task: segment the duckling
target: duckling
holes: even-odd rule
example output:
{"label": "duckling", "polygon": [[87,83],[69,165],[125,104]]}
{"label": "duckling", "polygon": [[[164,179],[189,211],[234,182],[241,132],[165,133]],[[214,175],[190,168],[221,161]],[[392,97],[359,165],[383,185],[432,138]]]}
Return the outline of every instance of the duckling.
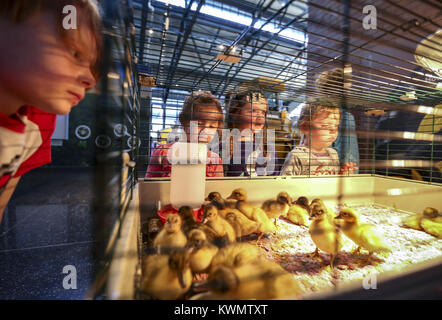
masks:
{"label": "duckling", "polygon": [[216,206],[209,204],[204,207],[204,220],[206,220],[206,224],[210,227],[215,230],[216,233],[222,237],[227,236],[228,241],[231,243],[236,241],[236,235],[234,230],[232,226],[223,218],[219,215]]}
{"label": "duckling", "polygon": [[408,217],[403,220],[403,227],[411,228],[417,230],[422,230],[422,228],[420,224],[423,217],[423,214],[421,213],[417,213],[419,214],[415,214]]}
{"label": "duckling", "polygon": [[218,238],[222,238],[217,232],[208,226],[201,223],[197,221],[195,217],[192,209],[188,206],[183,206],[179,208],[179,214],[183,222],[181,228],[183,232],[188,238],[191,231],[195,229],[199,229],[204,232],[207,240],[212,243],[216,242]]}
{"label": "duckling", "polygon": [[249,235],[255,233],[259,233],[259,228],[260,230],[261,223],[251,220],[244,216],[242,213],[235,209],[230,209],[225,217],[226,221],[230,223],[234,229],[237,237],[238,238]]}
{"label": "duckling", "polygon": [[248,263],[252,263],[265,257],[265,254],[262,248],[259,247],[246,242],[241,242],[237,243],[231,244],[220,249],[214,257],[213,257],[210,269],[212,272],[217,266],[224,265],[230,267],[236,267]]}
{"label": "duckling", "polygon": [[209,201],[216,206],[217,206],[218,210],[227,209],[234,209],[236,205],[236,202],[231,200],[224,199],[219,192],[210,192],[208,196],[205,199],[205,201]]}
{"label": "duckling", "polygon": [[263,300],[266,299],[283,299],[299,297],[302,292],[298,283],[291,274],[286,271],[278,264],[274,262],[266,260],[261,260],[250,264],[246,264],[235,267],[231,267],[223,265],[216,267],[208,276],[207,286],[211,292],[213,292],[217,298],[232,299],[236,300],[253,299]]}
{"label": "duckling", "polygon": [[181,297],[190,289],[192,282],[192,275],[189,263],[189,255],[191,254],[191,250],[185,251],[176,251],[171,253],[170,255],[158,254],[151,255],[144,259],[143,264],[143,277],[141,281],[141,287],[144,292],[157,299],[168,300],[177,299]]}
{"label": "duckling", "polygon": [[188,206],[181,206],[179,209],[179,213],[178,213],[181,218],[182,222],[181,227],[182,230],[185,235],[188,236],[189,232],[194,229],[199,227],[200,224],[196,219],[192,208]]}
{"label": "duckling", "polygon": [[423,217],[421,220],[420,225],[424,231],[436,237],[441,238],[442,238],[442,217],[441,213],[438,212],[438,210],[430,207],[426,207],[423,213]]}
{"label": "duckling", "polygon": [[248,203],[247,199],[247,195],[246,191],[242,188],[238,188],[234,190],[233,190],[231,194],[227,199],[231,199],[236,200],[235,208],[239,210],[241,212],[247,217],[252,220],[254,220],[253,217],[254,210],[257,208],[253,205]]}
{"label": "duckling", "polygon": [[166,221],[164,225],[162,230],[158,233],[153,242],[153,246],[160,251],[163,247],[170,248],[181,248],[186,245],[187,239],[185,235],[181,229],[181,219],[179,215],[175,214],[170,214],[166,216]]}
{"label": "duckling", "polygon": [[316,246],[316,251],[312,254],[317,257],[319,253],[318,248],[330,254],[330,266],[333,271],[333,266],[334,260],[336,256],[342,247],[342,240],[341,235],[335,226],[328,221],[326,214],[326,208],[319,203],[314,204],[312,209],[310,218],[312,221],[309,228],[309,232],[312,239]]}
{"label": "duckling", "polygon": [[232,194],[226,199],[232,199],[237,200],[236,204],[236,208],[248,218],[257,222],[261,224],[259,229],[260,235],[257,241],[259,241],[261,237],[265,234],[269,233],[273,233],[277,230],[275,226],[268,217],[266,213],[260,208],[248,203],[247,198],[247,194],[245,190],[240,188],[233,190]]}
{"label": "duckling", "polygon": [[231,224],[235,231],[237,238],[248,235],[253,233],[258,232],[259,227],[259,223],[249,219],[243,214],[239,210],[235,209],[236,204],[236,200],[230,201],[226,200],[222,198],[219,192],[211,192],[205,201],[210,201],[218,210],[218,214],[222,216],[227,221]]}
{"label": "duckling", "polygon": [[189,259],[190,267],[193,273],[207,273],[211,264],[213,258],[219,250],[218,247],[207,241],[207,237],[203,230],[197,229],[193,229],[189,234],[188,244],[186,246],[187,248],[191,248],[193,249]]}
{"label": "duckling", "polygon": [[288,211],[289,211],[290,207],[291,200],[289,195],[288,194],[284,192],[280,192],[277,196],[276,200],[270,199],[272,200],[267,200],[262,204],[261,209],[263,209],[269,218],[274,220],[275,227],[277,227],[277,219],[281,216],[286,216]]}
{"label": "duckling", "polygon": [[316,198],[312,200],[310,204],[310,208],[311,207],[316,203],[322,203],[322,200],[318,198]]}
{"label": "duckling", "polygon": [[345,235],[358,245],[358,247],[355,252],[359,252],[361,248],[363,248],[369,251],[368,262],[370,260],[374,252],[391,252],[391,248],[380,234],[374,225],[364,223],[360,223],[359,214],[354,210],[350,208],[345,208],[340,210],[339,215],[335,219],[336,224],[342,231]]}
{"label": "duckling", "polygon": [[293,223],[299,225],[308,227],[310,224],[309,216],[310,212],[310,206],[308,203],[308,199],[305,197],[301,196],[291,205],[286,217]]}
{"label": "duckling", "polygon": [[143,223],[142,228],[142,235],[143,243],[146,243],[151,246],[155,238],[160,231],[162,227],[162,224],[160,219],[155,218],[151,218],[148,222]]}
{"label": "duckling", "polygon": [[421,224],[423,217],[430,218],[430,219],[435,218],[438,214],[438,210],[430,207],[426,207],[422,213],[419,213],[406,218],[403,222],[403,226],[417,230],[423,230],[423,228]]}
{"label": "duckling", "polygon": [[326,215],[329,222],[333,224],[335,223],[334,219],[337,215],[331,208],[326,205],[325,204],[321,199],[317,198],[313,199],[310,205],[311,208],[314,204],[319,204],[325,208],[326,210]]}

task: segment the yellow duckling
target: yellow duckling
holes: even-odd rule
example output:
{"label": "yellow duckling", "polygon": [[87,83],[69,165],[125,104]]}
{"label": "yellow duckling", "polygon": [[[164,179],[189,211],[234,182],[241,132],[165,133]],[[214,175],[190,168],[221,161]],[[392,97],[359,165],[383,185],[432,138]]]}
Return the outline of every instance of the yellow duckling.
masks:
{"label": "yellow duckling", "polygon": [[303,197],[300,197],[291,205],[286,217],[289,220],[293,223],[299,225],[308,227],[310,224],[310,215],[309,217],[310,211],[310,206],[307,198],[302,196]]}
{"label": "yellow duckling", "polygon": [[264,202],[261,207],[270,219],[274,219],[275,228],[276,226],[277,228],[277,219],[281,216],[286,216],[288,211],[289,211],[290,207],[291,200],[289,195],[285,192],[280,192],[277,196],[276,200],[271,199]]}
{"label": "yellow duckling", "polygon": [[417,230],[422,230],[422,228],[420,224],[423,217],[423,214],[421,213],[417,213],[419,214],[415,214],[408,217],[403,220],[403,227],[406,227],[411,228]]}
{"label": "yellow duckling", "polygon": [[319,198],[315,198],[311,203],[310,205],[311,207],[315,204],[319,204],[325,208],[326,208],[326,215],[329,222],[333,224],[335,223],[334,219],[337,215],[330,207],[326,206],[324,202],[320,199]]}
{"label": "yellow duckling", "polygon": [[266,255],[260,247],[244,242],[238,242],[221,248],[213,258],[210,270],[214,270],[218,266],[222,265],[230,267],[236,267],[245,264],[249,263],[253,263],[258,260],[262,259]]}
{"label": "yellow duckling", "polygon": [[316,246],[316,249],[313,255],[318,256],[319,254],[318,248],[330,254],[330,266],[333,271],[333,266],[334,260],[336,256],[342,247],[342,239],[340,234],[336,227],[328,221],[326,214],[326,208],[317,203],[313,205],[310,218],[312,221],[309,228],[309,232],[312,239]]}
{"label": "yellow duckling", "polygon": [[236,300],[253,299],[263,300],[270,299],[280,299],[297,298],[302,292],[298,283],[291,274],[286,271],[278,264],[274,262],[266,260],[260,260],[250,264],[246,264],[235,267],[230,267],[223,265],[216,267],[209,275],[207,285],[210,291],[214,293],[217,298],[232,299]]}
{"label": "yellow duckling", "polygon": [[227,198],[237,200],[236,204],[236,208],[247,217],[250,219],[260,223],[261,224],[259,229],[260,235],[259,240],[264,234],[276,232],[276,227],[271,221],[266,214],[262,209],[251,204],[247,200],[247,194],[245,190],[240,188],[233,190],[232,194]]}
{"label": "yellow duckling", "polygon": [[239,210],[235,209],[236,204],[236,200],[230,201],[226,200],[222,198],[219,192],[211,192],[205,201],[210,201],[213,205],[217,207],[219,214],[231,224],[235,231],[237,238],[248,235],[254,233],[259,232],[260,223],[259,223],[248,218],[243,214]]}
{"label": "yellow duckling", "polygon": [[181,217],[177,214],[170,214],[166,216],[166,221],[164,225],[162,230],[158,233],[154,240],[153,245],[156,248],[160,251],[163,248],[169,249],[174,248],[181,248],[186,245],[187,239],[185,235],[181,229]]}
{"label": "yellow duckling", "polygon": [[141,287],[144,292],[157,299],[166,300],[178,299],[184,295],[189,289],[192,283],[192,275],[189,263],[189,256],[191,250],[186,251],[177,251],[167,255],[157,254],[148,256],[143,262],[143,277],[141,281]]}
{"label": "yellow duckling", "polygon": [[236,241],[236,235],[235,231],[231,225],[223,218],[219,215],[216,206],[209,204],[204,207],[204,218],[206,225],[213,229],[219,236],[223,237],[227,237],[228,241],[232,243]]}
{"label": "yellow duckling", "polygon": [[218,192],[210,192],[208,196],[205,199],[205,201],[209,201],[213,204],[217,206],[218,210],[225,209],[234,209],[236,206],[236,201],[226,199],[222,198],[221,194]]}
{"label": "yellow duckling", "polygon": [[421,220],[420,225],[424,231],[436,237],[441,238],[442,238],[442,217],[441,213],[438,212],[438,210],[430,207],[428,207],[424,210],[423,214],[423,218]]}
{"label": "yellow duckling", "polygon": [[206,235],[203,230],[198,229],[194,229],[189,233],[189,237],[187,247],[192,249],[189,260],[190,268],[193,273],[207,273],[211,264],[213,258],[219,250],[216,246],[207,241]]}
{"label": "yellow duckling", "polygon": [[237,209],[250,219],[252,219],[254,210],[256,209],[256,206],[249,203],[248,204],[247,196],[247,192],[242,188],[238,188],[234,190],[233,189],[232,194],[226,199],[231,199],[236,200],[235,208]]}
{"label": "yellow duckling", "polygon": [[[432,225],[432,222],[437,222],[442,223],[442,219],[435,218],[439,215],[439,214],[437,209],[429,207],[428,207],[424,209],[423,213],[419,213],[408,217],[403,221],[403,226],[417,230],[423,230],[423,226],[421,224],[423,219],[427,217],[427,221],[424,222],[424,225]],[[427,223],[430,218],[431,222]]]}
{"label": "yellow duckling", "polygon": [[354,210],[350,208],[345,208],[340,210],[339,215],[335,218],[335,222],[346,236],[358,245],[358,247],[355,252],[359,252],[360,248],[363,248],[369,251],[369,255],[368,260],[370,260],[374,252],[390,252],[391,248],[390,247],[378,231],[374,225],[364,223],[360,223],[359,214]]}
{"label": "yellow duckling", "polygon": [[255,233],[259,233],[259,231],[261,224],[258,222],[249,219],[242,214],[242,213],[235,209],[230,209],[230,211],[226,214],[225,219],[231,224],[234,229],[236,233],[237,238]]}

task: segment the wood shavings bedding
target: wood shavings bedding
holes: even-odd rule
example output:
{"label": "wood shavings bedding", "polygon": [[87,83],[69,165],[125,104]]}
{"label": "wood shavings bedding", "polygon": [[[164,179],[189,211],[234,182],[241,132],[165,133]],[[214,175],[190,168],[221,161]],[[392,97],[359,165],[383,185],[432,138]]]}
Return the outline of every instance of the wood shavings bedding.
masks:
{"label": "wood shavings bedding", "polygon": [[267,258],[279,263],[299,281],[306,294],[318,291],[348,281],[361,279],[361,281],[366,277],[374,273],[382,273],[388,271],[399,271],[407,266],[442,256],[442,240],[421,231],[402,227],[402,221],[410,215],[393,209],[374,205],[350,206],[359,212],[361,222],[376,225],[379,230],[392,247],[392,252],[388,254],[374,253],[374,263],[368,266],[365,262],[368,252],[363,250],[358,254],[350,254],[357,246],[343,234],[343,247],[335,261],[335,267],[333,273],[327,266],[329,262],[329,254],[320,251],[321,259],[314,259],[310,255],[316,248],[311,238],[307,227],[299,226],[293,224],[286,219],[278,219],[278,233],[262,239],[260,245],[266,252]]}

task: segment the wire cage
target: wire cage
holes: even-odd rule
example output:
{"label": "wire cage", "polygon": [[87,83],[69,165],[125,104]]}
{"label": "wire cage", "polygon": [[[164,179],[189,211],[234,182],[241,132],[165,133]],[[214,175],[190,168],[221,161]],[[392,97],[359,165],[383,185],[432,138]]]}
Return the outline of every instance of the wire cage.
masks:
{"label": "wire cage", "polygon": [[[337,1],[245,0],[241,1],[191,0],[134,0],[129,2],[131,9],[120,10],[106,1],[109,18],[124,11],[118,39],[113,28],[106,36],[106,45],[119,47],[125,71],[118,81],[123,87],[124,118],[130,133],[137,141],[129,150],[137,165],[127,181],[132,187],[138,180],[139,190],[138,244],[131,250],[137,256],[135,298],[152,298],[140,289],[140,278],[146,276],[142,261],[152,247],[153,221],[170,201],[173,169],[168,156],[176,142],[198,142],[207,146],[207,155],[205,191],[218,191],[226,195],[239,186],[251,191],[250,201],[260,205],[285,189],[313,198],[317,195],[338,209],[351,204],[361,211],[371,211],[380,218],[364,217],[374,224],[395,225],[393,232],[405,236],[398,225],[405,213],[421,213],[428,205],[440,210],[441,155],[441,32],[441,5],[435,1],[374,1],[368,6],[362,1]],[[263,247],[275,261],[284,256],[280,264],[296,275],[318,267],[307,255],[275,249],[271,243],[291,236],[281,233],[279,238],[271,238]],[[431,236],[420,240],[428,245],[423,257],[413,259],[410,251],[405,259],[421,262],[434,258],[440,266],[440,253],[426,251],[429,247],[440,248],[440,239]],[[423,280],[423,291],[404,293],[403,297],[434,295],[434,287]],[[106,164],[111,158],[105,158],[100,176],[111,182]],[[109,201],[108,193],[102,189],[99,204]],[[192,191],[196,175],[183,182]],[[341,260],[353,259],[354,265],[341,270],[350,271],[358,263],[347,254]],[[339,282],[332,273],[327,275],[327,284]],[[368,274],[366,270],[349,280],[358,279]],[[103,119],[103,130],[108,129],[109,120]],[[104,98],[109,96],[108,89],[103,89]],[[99,189],[106,184],[97,179]],[[303,241],[309,235],[305,228]],[[384,291],[384,298],[393,296]],[[201,211],[194,213],[201,219]],[[440,274],[432,273],[440,281]]]}
{"label": "wire cage", "polygon": [[[426,36],[437,31],[437,23],[422,15],[412,15],[400,4],[399,9],[409,16],[388,20],[392,15],[393,5],[380,4],[378,20],[380,26],[374,30],[366,31],[361,20],[362,5],[352,4],[345,13],[344,6],[337,3],[326,6],[320,2],[251,3],[207,2],[202,3],[153,1],[149,11],[145,3],[136,8],[135,24],[140,23],[140,33],[148,36],[139,43],[143,46],[143,61],[148,61],[149,70],[156,80],[157,88],[147,90],[151,93],[149,129],[148,145],[143,145],[139,167],[143,172],[149,161],[154,146],[167,142],[167,132],[173,132],[171,139],[177,139],[176,132],[180,124],[178,116],[187,93],[197,90],[209,90],[223,101],[227,92],[242,90],[263,91],[268,101],[267,128],[275,128],[276,164],[281,167],[287,154],[299,141],[300,137],[296,124],[296,116],[304,103],[340,106],[343,110],[339,139],[334,146],[341,145],[342,138],[357,139],[358,151],[346,152],[341,148],[339,154],[341,162],[358,162],[361,174],[374,172],[390,175],[397,175],[438,182],[440,178],[438,146],[437,123],[440,116],[439,108],[431,109],[439,103],[438,76],[420,65],[413,57],[414,49]],[[438,38],[437,34],[419,46],[427,58],[437,58]],[[318,85],[319,76],[335,68],[341,68],[345,75],[331,80],[321,90]],[[397,170],[401,162],[393,160],[408,160],[407,169]],[[416,117],[426,117],[419,129]],[[224,14],[230,18],[220,20],[216,17]],[[425,4],[437,12],[437,7]],[[394,37],[395,44],[387,40]],[[407,131],[412,126],[417,130]],[[385,160],[376,164],[374,160]],[[414,152],[406,152],[413,147]],[[146,173],[138,172],[139,177]]]}
{"label": "wire cage", "polygon": [[125,218],[129,205],[132,200],[135,183],[136,162],[134,161],[139,153],[140,129],[139,120],[140,108],[139,87],[137,78],[135,36],[135,27],[133,23],[133,9],[130,1],[101,1],[103,20],[103,54],[100,68],[101,74],[101,79],[97,86],[96,95],[94,130],[96,134],[96,144],[94,170],[94,205],[93,225],[94,241],[93,255],[94,265],[94,280],[85,296],[94,299],[106,298],[106,285],[109,279],[111,260],[116,258],[116,243],[121,234],[122,222]]}

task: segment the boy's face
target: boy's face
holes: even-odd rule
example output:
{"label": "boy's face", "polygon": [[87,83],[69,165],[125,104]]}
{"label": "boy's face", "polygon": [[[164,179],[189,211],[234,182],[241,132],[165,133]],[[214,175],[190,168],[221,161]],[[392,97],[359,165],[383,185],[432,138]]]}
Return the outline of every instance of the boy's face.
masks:
{"label": "boy's face", "polygon": [[337,111],[333,112],[325,111],[317,114],[313,115],[311,125],[305,124],[301,130],[305,134],[310,137],[310,146],[314,149],[321,150],[330,146],[331,146],[336,139],[338,135],[338,128],[340,121],[340,113]]}
{"label": "boy's face", "polygon": [[188,140],[192,142],[191,137],[198,137],[198,143],[209,143],[213,138],[217,132],[222,115],[215,104],[209,104],[200,108],[200,110],[193,115],[194,120],[193,121],[197,122],[198,126],[190,127],[190,123],[185,125],[184,127]]}
{"label": "boy's face", "polygon": [[266,102],[262,101],[258,102],[253,102],[253,104],[248,102],[242,106],[239,114],[237,120],[239,123],[238,127],[240,130],[245,129],[249,129],[253,131],[263,129],[265,124],[265,119],[268,106]]}
{"label": "boy's face", "polygon": [[[79,30],[67,30],[67,35],[80,50],[70,48],[62,38],[60,31],[61,26],[57,26],[54,16],[49,13],[42,12],[33,15],[21,23],[15,24],[0,19],[0,30],[2,49],[0,53],[0,87],[13,98],[12,100],[21,106],[27,104],[32,105],[44,111],[57,114],[66,114],[84,97],[86,90],[95,86],[96,82],[91,72],[90,67],[96,53],[94,39],[91,32],[78,25]],[[78,36],[81,31],[81,38]]]}

